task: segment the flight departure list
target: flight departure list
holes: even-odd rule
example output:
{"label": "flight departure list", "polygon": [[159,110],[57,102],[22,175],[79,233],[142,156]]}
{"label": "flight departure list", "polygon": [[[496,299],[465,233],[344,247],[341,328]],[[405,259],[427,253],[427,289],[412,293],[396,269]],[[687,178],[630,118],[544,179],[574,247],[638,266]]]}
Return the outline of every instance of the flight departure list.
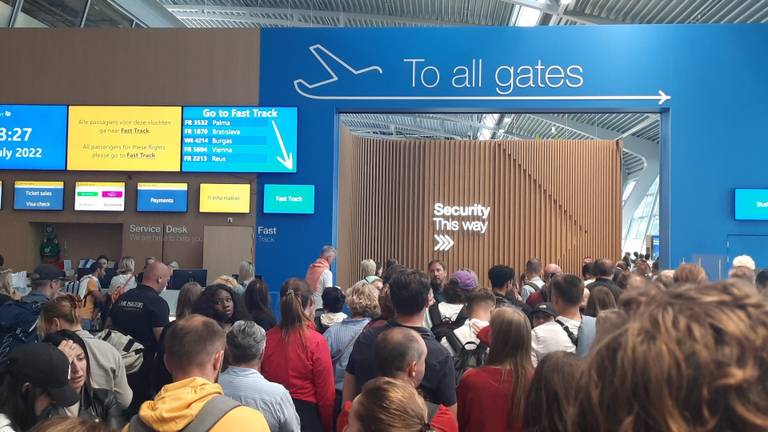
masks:
{"label": "flight departure list", "polygon": [[184,107],[182,118],[182,172],[296,172],[297,114],[297,108],[241,107]]}

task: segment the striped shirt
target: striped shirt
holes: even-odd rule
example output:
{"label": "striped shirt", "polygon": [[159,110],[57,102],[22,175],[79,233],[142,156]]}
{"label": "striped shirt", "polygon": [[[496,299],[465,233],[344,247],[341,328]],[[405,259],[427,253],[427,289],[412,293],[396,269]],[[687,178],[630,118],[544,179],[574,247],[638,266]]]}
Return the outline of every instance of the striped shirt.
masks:
{"label": "striped shirt", "polygon": [[230,366],[227,370],[220,375],[218,382],[222,387],[225,395],[245,405],[260,411],[266,420],[271,432],[300,432],[300,421],[289,392],[280,384],[270,382],[263,377],[259,371],[253,369]]}
{"label": "striped shirt", "polygon": [[344,376],[346,368],[354,343],[356,339],[370,320],[370,318],[348,318],[339,323],[332,326],[323,334],[328,343],[333,361],[335,386],[337,390],[341,391],[343,387]]}

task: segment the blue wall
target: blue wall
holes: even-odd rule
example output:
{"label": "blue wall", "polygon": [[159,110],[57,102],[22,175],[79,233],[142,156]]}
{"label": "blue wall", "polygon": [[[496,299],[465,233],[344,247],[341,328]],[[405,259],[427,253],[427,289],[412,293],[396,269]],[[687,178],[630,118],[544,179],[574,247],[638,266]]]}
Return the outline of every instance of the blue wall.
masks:
{"label": "blue wall", "polygon": [[[768,114],[768,25],[624,26],[578,26],[515,28],[363,29],[270,29],[262,31],[260,105],[299,107],[297,174],[269,174],[258,177],[261,189],[265,183],[316,184],[316,213],[312,215],[256,215],[259,226],[278,228],[276,236],[256,241],[257,272],[264,275],[273,292],[289,276],[302,276],[324,243],[335,243],[337,211],[338,112],[548,112],[559,111],[658,112],[662,113],[661,178],[661,256],[665,265],[695,260],[697,256],[725,256],[728,234],[768,234],[768,222],[735,222],[733,212],[733,188],[768,188],[766,136],[763,130]],[[494,71],[501,66],[537,66],[540,60],[544,66],[581,67],[570,70],[583,79],[559,85],[555,68],[549,83],[535,81],[535,88],[516,88],[507,94],[507,86],[496,87]],[[293,82],[303,78],[310,86],[332,78],[309,49],[318,44],[357,70],[375,66],[380,67],[356,75],[339,66],[338,81],[298,90],[322,99],[310,98],[299,93]],[[451,84],[454,66],[471,66],[472,59],[483,59],[483,81],[470,88]],[[425,59],[417,65],[432,65],[441,72],[441,81],[432,87],[412,83],[413,64],[408,58]],[[607,98],[595,100],[546,100],[539,97],[656,96],[656,99]],[[434,70],[425,72],[426,84],[433,85]],[[660,90],[672,98],[658,104]],[[504,85],[507,71],[502,68],[499,81]],[[535,99],[498,99],[503,96]]]}

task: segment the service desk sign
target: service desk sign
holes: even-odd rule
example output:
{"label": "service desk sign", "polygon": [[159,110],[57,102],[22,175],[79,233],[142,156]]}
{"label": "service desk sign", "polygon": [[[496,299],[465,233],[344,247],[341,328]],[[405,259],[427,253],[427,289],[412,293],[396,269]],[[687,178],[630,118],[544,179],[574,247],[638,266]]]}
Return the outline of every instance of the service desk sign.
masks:
{"label": "service desk sign", "polygon": [[471,234],[484,235],[488,228],[491,207],[476,203],[468,205],[450,205],[438,202],[433,205],[432,220],[436,233],[434,236],[436,243],[434,249],[436,251],[447,251],[451,249],[455,242],[452,235],[461,232],[467,232]]}

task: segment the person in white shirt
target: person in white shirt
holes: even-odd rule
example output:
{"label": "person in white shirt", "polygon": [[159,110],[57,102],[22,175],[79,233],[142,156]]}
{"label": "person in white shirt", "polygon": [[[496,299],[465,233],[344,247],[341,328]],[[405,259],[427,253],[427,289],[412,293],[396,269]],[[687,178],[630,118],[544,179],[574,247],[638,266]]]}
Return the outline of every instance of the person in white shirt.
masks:
{"label": "person in white shirt", "polygon": [[541,262],[537,259],[534,258],[527,261],[526,263],[524,276],[525,280],[521,287],[521,293],[522,301],[525,302],[529,296],[543,287],[545,283],[541,277],[542,271],[542,267]]}
{"label": "person in white shirt", "polygon": [[566,274],[554,278],[550,281],[551,293],[551,301],[554,305],[558,315],[555,321],[539,325],[532,330],[532,361],[535,367],[541,358],[548,353],[558,351],[576,353],[576,346],[566,329],[570,332],[574,339],[578,336],[582,320],[579,308],[585,287],[582,280],[574,275]]}
{"label": "person in white shirt", "polygon": [[[492,291],[485,289],[478,289],[470,294],[467,301],[467,310],[469,318],[462,326],[452,331],[456,337],[455,341],[458,341],[461,346],[473,350],[480,341],[477,336],[478,332],[489,325],[491,314],[495,308],[496,302],[495,296]],[[456,355],[457,351],[452,346],[447,337],[440,341],[442,345],[447,348],[452,355]],[[474,344],[467,345],[468,342],[473,342]]]}
{"label": "person in white shirt", "polygon": [[313,298],[317,310],[321,310],[323,306],[322,299],[322,295],[324,288],[333,287],[333,275],[330,268],[336,257],[336,250],[333,246],[327,245],[322,248],[320,256],[313,263],[309,265],[305,278],[313,292]]}
{"label": "person in white shirt", "polygon": [[[471,270],[467,269],[461,269],[451,274],[443,289],[445,300],[435,304],[431,304],[425,317],[425,328],[431,328],[441,323],[448,322],[455,323],[459,325],[463,324],[466,319],[465,308],[467,296],[479,286],[477,275]],[[433,295],[431,289],[429,295]]]}

